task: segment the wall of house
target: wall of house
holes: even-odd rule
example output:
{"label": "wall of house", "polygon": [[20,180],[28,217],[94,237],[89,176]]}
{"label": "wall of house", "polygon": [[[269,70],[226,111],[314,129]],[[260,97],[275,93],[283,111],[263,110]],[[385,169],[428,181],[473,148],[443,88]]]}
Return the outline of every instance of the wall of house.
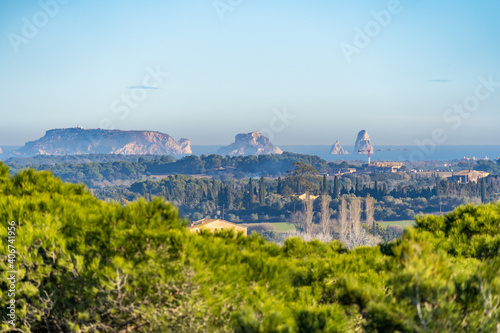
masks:
{"label": "wall of house", "polygon": [[231,224],[226,223],[222,221],[214,221],[209,223],[203,224],[190,228],[191,233],[192,232],[200,232],[198,231],[202,229],[205,230],[209,230],[212,232],[219,232],[223,230],[233,230],[236,232],[234,233],[242,232],[246,237],[247,233],[247,228],[243,227],[241,227]]}

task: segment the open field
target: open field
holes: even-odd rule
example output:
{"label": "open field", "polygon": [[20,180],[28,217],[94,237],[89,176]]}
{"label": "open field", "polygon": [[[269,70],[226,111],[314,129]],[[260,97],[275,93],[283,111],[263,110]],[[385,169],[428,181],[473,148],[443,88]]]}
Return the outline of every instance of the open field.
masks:
{"label": "open field", "polygon": [[[403,227],[412,226],[416,225],[414,220],[402,220],[400,221],[384,221],[378,222],[382,227],[387,228],[388,226],[395,225],[401,226]],[[285,222],[277,222],[275,223],[269,223],[276,227],[275,228],[275,231],[280,232],[287,232],[294,231],[295,227],[293,223]],[[262,223],[245,223],[245,225],[249,226],[261,224]],[[268,223],[270,222],[262,222],[264,223]]]}
{"label": "open field", "polygon": [[272,223],[275,227],[277,232],[286,232],[295,231],[295,225],[291,223],[285,222],[279,222],[277,223]]}
{"label": "open field", "polygon": [[396,225],[404,227],[410,226],[414,226],[415,225],[415,221],[413,220],[403,220],[401,221],[386,221],[378,222],[379,224],[385,228],[392,225]]}
{"label": "open field", "polygon": [[[275,231],[278,232],[286,232],[295,231],[295,225],[291,223],[285,222],[274,222],[276,223],[262,222],[271,224],[275,227]],[[262,224],[263,223],[245,223],[246,226],[250,226]]]}

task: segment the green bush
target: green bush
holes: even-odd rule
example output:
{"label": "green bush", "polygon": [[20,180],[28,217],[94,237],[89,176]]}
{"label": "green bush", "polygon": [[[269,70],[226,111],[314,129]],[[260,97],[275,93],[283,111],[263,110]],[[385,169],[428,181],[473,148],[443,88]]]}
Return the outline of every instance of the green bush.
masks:
{"label": "green bush", "polygon": [[[287,239],[282,246],[267,242],[262,236],[254,234],[247,237],[231,232],[191,234],[186,229],[187,222],[179,217],[176,207],[157,198],[149,202],[140,200],[126,206],[97,200],[81,186],[66,184],[45,172],[24,171],[10,178],[4,165],[0,164],[0,306],[5,309],[10,299],[6,292],[8,280],[8,220],[16,224],[16,267],[18,271],[16,286],[16,329],[23,332],[331,332],[492,332],[498,331],[500,295],[500,206],[491,204],[483,206],[464,206],[445,216],[427,216],[417,219],[417,228],[407,228],[403,236],[396,241],[378,246],[348,250],[336,241],[325,243],[318,241],[305,242],[298,238]],[[14,331],[3,315],[0,332]]]}

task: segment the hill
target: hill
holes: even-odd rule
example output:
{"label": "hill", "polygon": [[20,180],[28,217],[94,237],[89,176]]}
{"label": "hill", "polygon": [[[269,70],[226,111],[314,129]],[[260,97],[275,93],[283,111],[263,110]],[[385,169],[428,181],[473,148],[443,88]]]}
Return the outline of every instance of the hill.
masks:
{"label": "hill", "polygon": [[170,136],[166,134],[154,131],[128,131],[96,129],[84,129],[80,127],[75,128],[57,129],[50,130],[40,139],[26,143],[22,148],[16,150],[11,154],[16,155],[32,156],[35,155],[60,155],[83,154],[132,154],[143,155],[147,154],[174,155],[192,154],[189,140],[180,138],[179,143]]}

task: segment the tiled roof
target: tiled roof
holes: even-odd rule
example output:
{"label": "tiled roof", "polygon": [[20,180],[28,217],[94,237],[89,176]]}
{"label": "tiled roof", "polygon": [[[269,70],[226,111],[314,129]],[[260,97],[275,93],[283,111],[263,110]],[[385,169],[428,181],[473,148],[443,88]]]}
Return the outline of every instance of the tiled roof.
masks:
{"label": "tiled roof", "polygon": [[195,227],[213,222],[218,221],[228,224],[236,226],[242,228],[246,228],[245,226],[239,225],[225,220],[219,219],[203,219],[196,221],[192,222],[189,226],[190,228]]}

